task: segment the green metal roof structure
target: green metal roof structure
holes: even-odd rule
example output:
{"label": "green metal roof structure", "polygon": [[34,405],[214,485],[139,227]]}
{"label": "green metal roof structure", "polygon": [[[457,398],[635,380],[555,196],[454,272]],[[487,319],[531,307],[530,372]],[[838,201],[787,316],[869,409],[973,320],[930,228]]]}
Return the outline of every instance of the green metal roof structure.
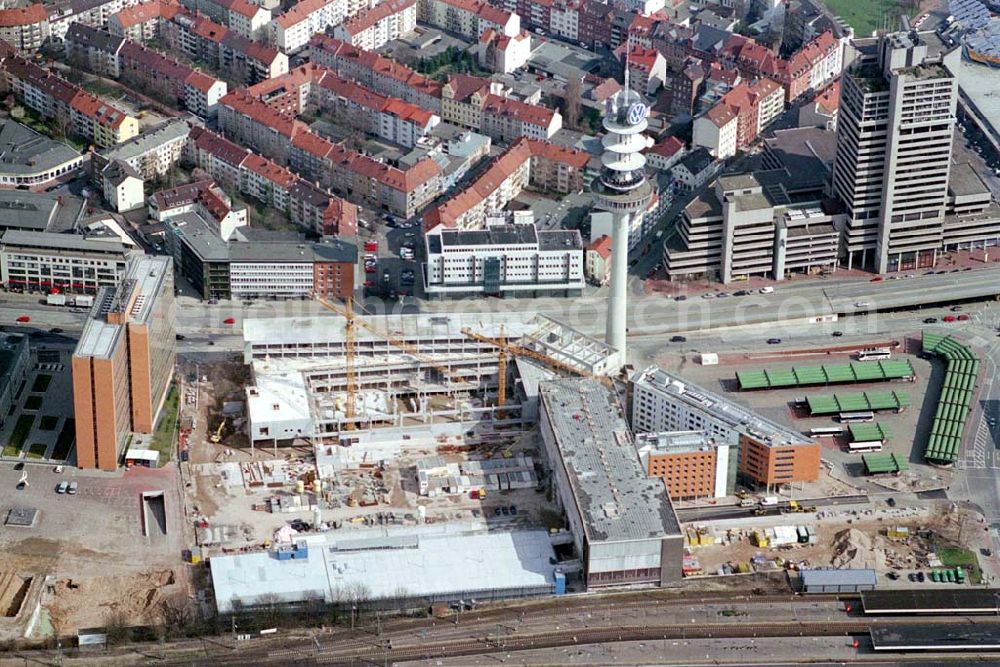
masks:
{"label": "green metal roof structure", "polygon": [[915,374],[909,360],[886,360],[875,362],[856,362],[808,367],[798,367],[779,369],[766,369],[746,371],[737,371],[736,376],[741,390],[773,389],[790,388],[802,386],[898,380],[912,380]]}
{"label": "green metal roof structure", "polygon": [[908,463],[906,459],[896,454],[864,454],[862,459],[867,474],[889,474],[902,472],[908,470]]}
{"label": "green metal roof structure", "polygon": [[971,412],[980,363],[978,358],[969,347],[946,335],[922,332],[922,349],[924,353],[937,355],[945,361],[946,367],[945,375],[925,454],[926,461],[933,463],[949,464],[957,460],[965,424]]}
{"label": "green metal roof structure", "polygon": [[878,411],[894,410],[898,412],[910,407],[911,403],[908,393],[889,391],[887,392],[867,392],[810,396],[806,398],[811,416],[835,414],[843,412]]}
{"label": "green metal roof structure", "polygon": [[890,430],[886,427],[878,423],[855,423],[849,425],[850,438],[852,442],[866,442],[877,441],[886,442],[892,435]]}

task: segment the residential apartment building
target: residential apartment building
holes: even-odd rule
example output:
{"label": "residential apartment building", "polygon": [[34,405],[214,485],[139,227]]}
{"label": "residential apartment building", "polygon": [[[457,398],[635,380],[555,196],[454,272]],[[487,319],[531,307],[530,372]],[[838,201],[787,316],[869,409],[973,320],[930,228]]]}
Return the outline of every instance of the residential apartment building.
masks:
{"label": "residential apartment building", "polygon": [[723,96],[720,101],[704,114],[695,119],[693,127],[692,145],[706,147],[713,156],[719,159],[731,157],[756,140],[760,132],[784,111],[784,96],[781,86],[770,79],[762,79],[749,83],[741,83]]}
{"label": "residential apartment building", "polygon": [[218,237],[224,241],[228,240],[237,229],[248,225],[248,213],[245,207],[235,207],[230,196],[211,179],[205,179],[154,193],[148,200],[149,217],[159,222],[165,222],[180,215],[192,213],[204,219]]}
{"label": "residential apartment building", "polygon": [[480,66],[493,73],[507,74],[519,70],[526,65],[531,53],[531,34],[523,29],[518,36],[510,37],[502,34],[492,29],[486,29],[480,38],[478,45],[477,58]]}
{"label": "residential apartment building", "polygon": [[138,43],[126,40],[120,51],[119,64],[121,80],[149,94],[159,97],[173,106],[184,107],[203,118],[212,118],[216,114],[218,102],[227,93],[227,84],[221,80],[203,73]]}
{"label": "residential apartment building", "polygon": [[655,96],[659,89],[663,86],[666,79],[666,73],[667,63],[665,58],[655,49],[638,46],[633,46],[627,50],[627,63],[629,70],[631,85],[634,89],[646,96]]}
{"label": "residential apartment building", "polygon": [[36,3],[23,7],[11,7],[0,10],[0,40],[9,44],[19,51],[33,51],[39,48],[50,36],[50,27],[48,11],[43,3]]}
{"label": "residential apartment building", "polygon": [[143,44],[161,35],[161,27],[165,22],[170,20],[181,10],[181,6],[174,0],[150,0],[123,9],[109,17],[107,24],[107,30],[113,35],[121,37]]}
{"label": "residential apartment building", "polygon": [[635,437],[638,453],[648,476],[662,479],[667,488],[671,500],[691,500],[707,498],[721,498],[735,494],[736,474],[738,467],[738,448],[710,436],[704,431],[674,431],[659,433],[638,433]]}
{"label": "residential apartment building", "polygon": [[480,0],[418,0],[418,19],[424,23],[449,31],[457,33],[476,42],[487,29],[492,29],[508,37],[517,37],[521,31],[520,18],[517,14],[501,9]]}
{"label": "residential apartment building", "polygon": [[724,64],[738,68],[744,78],[749,79],[764,77],[774,80],[783,88],[786,102],[790,103],[806,93],[818,91],[841,74],[844,64],[843,60],[844,46],[831,30],[827,30],[804,44],[787,59],[781,58],[772,50],[750,38],[735,34],[728,37],[717,58]]}
{"label": "residential apartment building", "polygon": [[429,230],[439,225],[461,229],[482,229],[488,217],[499,213],[530,184],[538,189],[565,194],[582,190],[585,170],[590,154],[541,141],[522,138],[492,162],[488,168],[466,188],[424,215],[424,229]]}
{"label": "residential apartment building", "polygon": [[238,35],[254,41],[267,41],[270,34],[270,25],[272,18],[272,9],[277,9],[277,2],[273,7],[246,0],[183,0],[184,6],[191,11],[207,16],[213,21],[223,25]]}
{"label": "residential apartment building", "polygon": [[208,17],[181,11],[162,27],[165,42],[193,59],[205,61],[220,72],[227,74],[239,82],[251,85],[260,81],[285,74],[288,70],[288,56],[272,46],[256,41],[236,31],[214,22]]}
{"label": "residential apartment building", "polygon": [[562,117],[558,110],[526,103],[510,98],[491,94],[487,96],[482,107],[480,131],[494,140],[504,143],[511,143],[522,137],[545,140],[550,138],[562,128]]}
{"label": "residential apartment building", "polygon": [[124,143],[93,153],[91,159],[91,172],[96,178],[111,161],[119,160],[129,165],[139,173],[144,180],[152,180],[165,174],[181,160],[192,127],[181,117],[167,120]]}
{"label": "residential apartment building", "polygon": [[387,43],[411,32],[416,28],[417,0],[387,0],[359,13],[355,16],[334,27],[333,37],[348,43],[355,47],[371,51],[381,48]]}
{"label": "residential apartment building", "polygon": [[346,0],[301,0],[288,11],[273,20],[271,26],[271,42],[286,54],[298,53],[308,45],[313,35],[324,32],[327,27],[341,24],[349,16]]}
{"label": "residential apartment building", "polygon": [[431,156],[424,157],[410,165],[396,167],[333,143],[311,132],[305,124],[288,114],[277,111],[264,102],[254,97],[253,89],[229,95],[220,102],[219,127],[228,135],[283,165],[292,165],[304,178],[318,182],[323,188],[408,219],[440,194],[442,169]]}
{"label": "residential apartment building", "polygon": [[683,141],[674,136],[669,136],[655,144],[644,153],[646,157],[648,166],[652,169],[659,171],[669,172],[687,152]]}
{"label": "residential apartment building", "polygon": [[879,273],[933,266],[945,241],[943,223],[945,215],[958,90],[954,72],[961,58],[959,49],[942,44],[934,33],[891,33],[876,40],[859,40],[855,44],[860,56],[843,78],[837,126],[838,142],[832,189],[847,208],[848,222],[844,232],[848,266],[868,267]]}
{"label": "residential apartment building", "polygon": [[205,171],[223,187],[233,188],[286,214],[294,224],[324,236],[357,236],[357,207],[333,195],[310,182],[298,177],[286,169],[210,131],[200,128],[193,128],[185,151],[191,162]]}
{"label": "residential apartment building", "polygon": [[352,80],[380,94],[400,99],[441,116],[444,121],[452,122],[442,110],[442,84],[420,74],[401,64],[370,51],[357,48],[343,41],[321,34],[312,35],[309,45],[311,62],[329,68],[345,79]]}
{"label": "residential apartment building", "polygon": [[119,66],[119,53],[126,39],[110,34],[109,32],[78,23],[74,23],[69,29],[64,40],[64,52],[68,63],[105,77],[116,79],[120,77]]}
{"label": "residential apartment building", "polygon": [[173,378],[175,357],[174,306],[174,283],[171,263],[168,257],[139,255],[130,260],[125,278],[115,287],[102,288],[97,294],[97,302],[86,322],[72,359],[73,393],[76,433],[76,451],[78,468],[115,471],[122,459],[129,432],[152,433]]}
{"label": "residential apartment building", "polygon": [[351,123],[381,138],[408,148],[414,147],[418,139],[427,135],[441,121],[438,116],[415,105],[400,100],[386,97],[353,82],[341,78],[329,70],[319,70],[316,84],[312,88],[312,96],[321,110],[331,111],[339,117],[352,119]]}
{"label": "residential apartment building", "polygon": [[57,43],[64,38],[70,26],[75,23],[80,23],[96,28],[104,28],[111,16],[127,7],[138,3],[138,0],[70,0],[68,2],[53,6],[49,13],[49,30],[51,38]]}
{"label": "residential apartment building", "polygon": [[121,213],[136,210],[144,207],[145,202],[144,191],[144,181],[139,173],[128,164],[120,161],[111,161],[101,174],[102,193],[111,210]]}
{"label": "residential apartment building", "polygon": [[583,248],[579,230],[536,231],[534,222],[509,224],[488,224],[481,230],[450,229],[440,225],[426,233],[425,290],[429,298],[484,296],[504,297],[573,296],[581,294],[584,286]]}
{"label": "residential apartment building", "polygon": [[5,288],[37,292],[49,292],[56,288],[63,293],[95,294],[102,287],[114,287],[124,278],[129,258],[141,251],[116,239],[100,237],[90,238],[77,234],[8,230],[0,234],[0,282]]}
{"label": "residential apartment building", "polygon": [[[738,449],[736,472],[744,484],[772,489],[797,483],[817,481],[819,475],[821,444],[797,431],[765,418],[724,397],[692,384],[656,366],[652,366],[635,373],[631,380],[631,420],[633,430],[638,433],[698,432],[714,441],[715,459],[694,453],[697,465],[675,483],[681,488],[687,487],[698,493],[709,486],[705,476],[714,473],[713,494],[731,487],[729,462],[732,448]],[[669,474],[674,466],[662,461],[662,474]]]}
{"label": "residential apartment building", "polygon": [[440,90],[440,102],[442,120],[469,129],[479,130],[482,126],[482,111],[488,97],[500,93],[503,89],[502,84],[485,78],[462,74],[452,74]]}
{"label": "residential apartment building", "polygon": [[41,116],[55,122],[68,134],[75,135],[102,148],[126,141],[138,134],[139,125],[138,120],[91,94],[38,66],[12,53],[8,53],[3,56],[2,66],[7,83],[18,99]]}
{"label": "residential apartment building", "polygon": [[584,271],[586,279],[591,283],[600,286],[607,284],[610,278],[610,273],[612,253],[612,237],[608,235],[602,235],[586,246],[584,258]]}

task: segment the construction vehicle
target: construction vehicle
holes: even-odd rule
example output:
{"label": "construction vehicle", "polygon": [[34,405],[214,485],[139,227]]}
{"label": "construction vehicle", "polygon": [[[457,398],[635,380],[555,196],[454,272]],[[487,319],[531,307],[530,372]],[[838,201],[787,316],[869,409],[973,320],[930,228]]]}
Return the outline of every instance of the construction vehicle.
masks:
{"label": "construction vehicle", "polygon": [[221,443],[221,434],[227,420],[223,419],[215,433],[210,436],[210,441],[215,444]]}
{"label": "construction vehicle", "polygon": [[809,507],[801,505],[798,501],[794,500],[789,500],[787,506],[787,512],[796,513],[805,513],[817,511],[815,507]]}

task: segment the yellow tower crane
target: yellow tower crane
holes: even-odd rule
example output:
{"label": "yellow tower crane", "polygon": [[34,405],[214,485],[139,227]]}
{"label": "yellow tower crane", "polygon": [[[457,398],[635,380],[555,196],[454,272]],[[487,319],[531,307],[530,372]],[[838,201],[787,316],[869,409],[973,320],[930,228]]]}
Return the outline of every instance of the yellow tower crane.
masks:
{"label": "yellow tower crane", "polygon": [[480,334],[468,328],[463,328],[462,333],[468,337],[483,343],[489,344],[498,348],[498,366],[500,375],[498,385],[498,407],[506,404],[506,366],[508,357],[524,357],[547,365],[558,370],[572,374],[597,380],[610,387],[614,388],[614,381],[609,377],[595,375],[540,352],[515,343],[510,343],[501,328],[501,336],[496,338],[491,337]]}
{"label": "yellow tower crane", "polygon": [[345,411],[348,422],[346,427],[349,431],[354,429],[353,419],[356,415],[355,334],[355,327],[359,326],[391,344],[417,360],[437,370],[453,382],[461,384],[468,381],[445,366],[439,364],[430,357],[419,352],[415,348],[404,340],[381,330],[368,322],[362,317],[356,317],[353,311],[352,302],[350,298],[345,306],[317,297],[313,297],[319,304],[345,318],[345,367],[347,391],[347,407]]}

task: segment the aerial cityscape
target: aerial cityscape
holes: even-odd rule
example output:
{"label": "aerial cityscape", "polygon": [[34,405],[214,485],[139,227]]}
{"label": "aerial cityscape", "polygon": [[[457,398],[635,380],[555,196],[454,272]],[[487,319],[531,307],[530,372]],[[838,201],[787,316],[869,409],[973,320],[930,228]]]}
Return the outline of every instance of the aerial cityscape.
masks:
{"label": "aerial cityscape", "polygon": [[1000,1],[964,0],[3,0],[0,4],[0,611],[0,665],[608,666],[613,665],[1000,664]]}

